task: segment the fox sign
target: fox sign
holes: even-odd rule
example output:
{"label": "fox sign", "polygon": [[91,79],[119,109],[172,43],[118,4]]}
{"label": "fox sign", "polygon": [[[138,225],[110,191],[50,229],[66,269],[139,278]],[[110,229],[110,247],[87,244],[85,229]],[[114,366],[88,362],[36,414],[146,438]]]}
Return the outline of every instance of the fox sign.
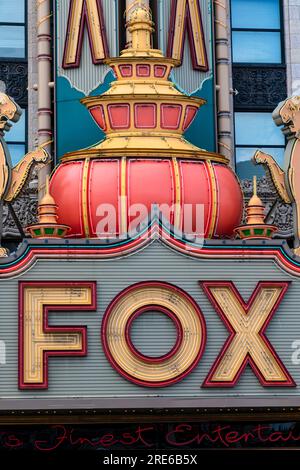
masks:
{"label": "fox sign", "polygon": [[284,242],[272,241],[265,245],[261,242],[215,241],[207,242],[201,247],[173,238],[158,237],[158,239],[135,239],[114,243],[105,243],[101,240],[25,241],[14,255],[2,261],[0,268],[0,332],[1,350],[0,373],[1,409],[50,406],[52,402],[63,408],[70,396],[75,397],[74,406],[99,407],[168,406],[210,406],[239,405],[256,406],[300,403],[300,369],[299,365],[300,333],[299,301],[300,289],[300,266]]}

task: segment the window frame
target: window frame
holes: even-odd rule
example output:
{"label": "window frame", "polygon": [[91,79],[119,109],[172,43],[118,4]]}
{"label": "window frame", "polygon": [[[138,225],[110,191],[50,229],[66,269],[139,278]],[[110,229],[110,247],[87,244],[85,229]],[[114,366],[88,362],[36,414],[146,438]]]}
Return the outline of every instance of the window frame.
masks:
{"label": "window frame", "polygon": [[[256,28],[233,28],[233,19],[231,14],[231,32],[239,31],[260,32],[278,32],[280,35],[281,57],[281,63],[263,62],[233,62],[233,34],[231,34],[232,67],[232,68],[236,67],[240,69],[254,69],[267,70],[286,69],[286,62],[284,28],[284,19],[283,0],[279,0],[278,3],[280,19],[279,28]],[[242,107],[238,105],[234,104],[233,113],[234,137],[234,166],[236,171],[239,162],[237,152],[241,149],[251,148],[256,149],[263,148],[266,153],[270,149],[281,149],[284,151],[286,147],[286,138],[284,139],[284,143],[281,145],[271,144],[273,143],[260,145],[260,143],[250,142],[247,144],[237,144],[236,133],[236,113],[268,113],[272,114],[275,108],[267,104],[266,106],[258,105],[253,106],[253,102],[251,105]],[[230,1],[230,7],[232,10],[232,1]]]}
{"label": "window frame", "polygon": [[28,107],[27,105],[21,108],[25,116],[25,121],[24,125],[25,129],[25,134],[24,141],[20,141],[10,140],[9,137],[9,131],[6,135],[5,133],[5,144],[6,142],[7,146],[12,145],[24,145],[25,147],[25,155],[28,151]]}
{"label": "window frame", "polygon": [[[259,150],[260,149],[272,149],[276,148],[285,150],[286,148],[286,138],[284,138],[284,142],[282,145],[270,144],[261,144],[261,145],[256,143],[242,144],[237,144],[236,135],[236,114],[239,113],[251,113],[255,114],[266,113],[272,114],[272,111],[264,109],[256,110],[237,110],[235,109],[233,113],[234,134],[235,138],[234,147],[234,168],[237,173],[238,176],[237,166],[239,162],[237,158],[237,149],[242,149],[251,148]],[[270,119],[272,119],[271,116]],[[275,127],[275,122],[274,125]]]}
{"label": "window frame", "polygon": [[[266,28],[239,28],[233,27],[232,20],[232,14],[230,15],[231,33],[231,47],[232,63],[233,65],[249,67],[253,66],[256,67],[268,67],[266,66],[275,67],[281,67],[286,64],[285,49],[284,26],[284,21],[283,0],[278,1],[279,6],[280,24],[278,29],[274,28],[270,29]],[[233,62],[233,32],[266,32],[266,33],[270,32],[280,33],[281,61],[282,62]],[[232,12],[232,0],[230,0],[230,9]]]}
{"label": "window frame", "polygon": [[[23,0],[24,4],[24,22],[0,22],[0,26],[22,26],[24,29],[24,42],[25,52],[24,57],[4,57],[0,55],[0,63],[17,63],[28,64],[28,0]],[[18,103],[22,109],[25,116],[25,133],[24,140],[20,141],[10,140],[10,136],[9,131],[5,136],[5,140],[7,145],[24,145],[25,149],[25,155],[28,151],[28,94],[27,97],[26,102]]]}
{"label": "window frame", "polygon": [[24,57],[8,57],[2,56],[0,53],[0,61],[3,62],[27,62],[28,60],[28,37],[27,39],[28,31],[28,11],[27,6],[28,0],[23,0],[24,2],[24,22],[17,23],[15,22],[1,22],[0,20],[0,27],[3,26],[10,26],[14,27],[18,26],[24,28],[24,46],[25,52]]}

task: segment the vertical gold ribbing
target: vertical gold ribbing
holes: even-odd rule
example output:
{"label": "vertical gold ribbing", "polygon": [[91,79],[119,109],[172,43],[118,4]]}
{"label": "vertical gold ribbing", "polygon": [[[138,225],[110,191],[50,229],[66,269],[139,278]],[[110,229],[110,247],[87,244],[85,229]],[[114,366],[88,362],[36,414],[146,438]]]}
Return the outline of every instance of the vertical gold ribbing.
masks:
{"label": "vertical gold ribbing", "polygon": [[173,156],[172,162],[173,160],[174,177],[175,189],[174,187],[175,193],[175,200],[174,221],[174,226],[178,229],[182,228],[181,227],[181,201],[182,197],[181,192],[181,188],[180,171],[177,158]]}
{"label": "vertical gold ribbing", "polygon": [[120,213],[121,219],[120,224],[121,234],[123,234],[127,233],[127,226],[128,222],[127,211],[127,161],[126,157],[122,157],[121,162],[121,169],[120,196]]}
{"label": "vertical gold ribbing", "polygon": [[89,220],[88,213],[88,175],[90,160],[89,158],[86,158],[84,164],[83,170],[82,185],[82,212],[83,216],[84,234],[86,238],[90,238]]}
{"label": "vertical gold ribbing", "polygon": [[211,212],[209,228],[207,236],[207,238],[213,238],[214,234],[215,234],[218,205],[218,199],[217,184],[214,171],[213,164],[209,161],[207,161],[206,163],[207,171],[208,169],[210,187],[211,201]]}

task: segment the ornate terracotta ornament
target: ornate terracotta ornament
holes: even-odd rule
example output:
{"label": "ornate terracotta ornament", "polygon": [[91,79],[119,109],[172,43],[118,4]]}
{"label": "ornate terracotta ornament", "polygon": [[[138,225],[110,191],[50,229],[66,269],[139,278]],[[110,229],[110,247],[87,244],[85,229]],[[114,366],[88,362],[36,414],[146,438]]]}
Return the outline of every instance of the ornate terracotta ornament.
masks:
{"label": "ornate terracotta ornament", "polygon": [[235,233],[237,234],[239,238],[246,239],[271,239],[274,233],[278,230],[276,226],[265,223],[265,207],[262,201],[257,194],[257,180],[255,175],[253,182],[253,195],[248,204],[246,211],[246,225],[241,226],[235,229]]}
{"label": "ornate terracotta ornament", "polygon": [[[21,114],[21,110],[17,104],[8,96],[4,93],[0,93],[0,201],[11,202],[16,199],[24,186],[29,175],[31,169],[34,164],[46,164],[51,158],[44,148],[39,148],[26,154],[23,158],[16,166],[12,168],[11,157],[7,146],[4,140],[4,134],[9,131],[13,123],[18,121]],[[0,256],[6,256],[7,252],[4,248],[0,248]]]}
{"label": "ornate terracotta ornament", "polygon": [[263,153],[259,151],[255,153],[254,158],[255,163],[264,165],[273,182],[278,194],[282,201],[293,205],[294,215],[294,228],[295,244],[294,248],[296,254],[300,254],[300,144],[299,140],[300,136],[300,96],[294,96],[280,103],[273,113],[273,117],[274,121],[277,126],[283,126],[282,130],[284,134],[288,139],[288,142],[285,153],[285,169],[282,170],[272,156]]}
{"label": "ornate terracotta ornament", "polygon": [[[169,80],[172,69],[179,64],[179,60],[164,56],[161,50],[153,49],[151,35],[154,29],[151,10],[138,2],[131,10],[127,26],[131,41],[128,48],[124,49],[118,57],[104,60],[113,70],[117,78],[104,94],[97,96],[90,96],[81,100],[107,137],[93,146],[66,154],[51,179],[51,192],[58,206],[58,222],[71,227],[68,238],[114,238],[120,236],[127,236],[130,230],[134,230],[132,209],[138,205],[146,209],[144,220],[151,216],[151,210],[154,205],[167,207],[168,211],[161,211],[166,219],[178,230],[186,233],[187,218],[185,206],[192,206],[189,226],[197,227],[196,210],[200,205],[203,209],[203,225],[197,235],[207,238],[227,238],[232,236],[234,229],[241,221],[243,202],[242,192],[235,174],[224,156],[195,147],[182,136],[194,119],[199,108],[205,104],[205,100],[185,95]],[[115,215],[111,229],[106,232],[98,229],[107,207],[113,208]],[[193,7],[193,2],[185,3],[185,8],[189,10]]]}
{"label": "ornate terracotta ornament", "polygon": [[57,206],[54,200],[49,191],[49,177],[47,177],[46,184],[46,189],[45,194],[38,206],[38,223],[27,227],[27,230],[33,238],[58,238],[64,238],[68,231],[70,227],[57,223],[58,216],[57,213]]}

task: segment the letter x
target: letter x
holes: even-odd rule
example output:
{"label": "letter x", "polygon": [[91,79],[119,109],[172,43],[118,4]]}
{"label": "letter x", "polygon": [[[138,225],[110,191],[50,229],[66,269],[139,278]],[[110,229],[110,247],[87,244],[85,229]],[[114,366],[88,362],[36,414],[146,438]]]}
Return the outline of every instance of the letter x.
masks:
{"label": "letter x", "polygon": [[288,288],[289,282],[259,282],[249,301],[245,303],[235,286],[232,282],[224,282],[201,282],[202,287],[219,315],[228,328],[230,335],[207,377],[203,385],[205,387],[232,387],[236,385],[246,366],[250,365],[263,386],[295,386],[294,382],[265,335],[266,330]]}

